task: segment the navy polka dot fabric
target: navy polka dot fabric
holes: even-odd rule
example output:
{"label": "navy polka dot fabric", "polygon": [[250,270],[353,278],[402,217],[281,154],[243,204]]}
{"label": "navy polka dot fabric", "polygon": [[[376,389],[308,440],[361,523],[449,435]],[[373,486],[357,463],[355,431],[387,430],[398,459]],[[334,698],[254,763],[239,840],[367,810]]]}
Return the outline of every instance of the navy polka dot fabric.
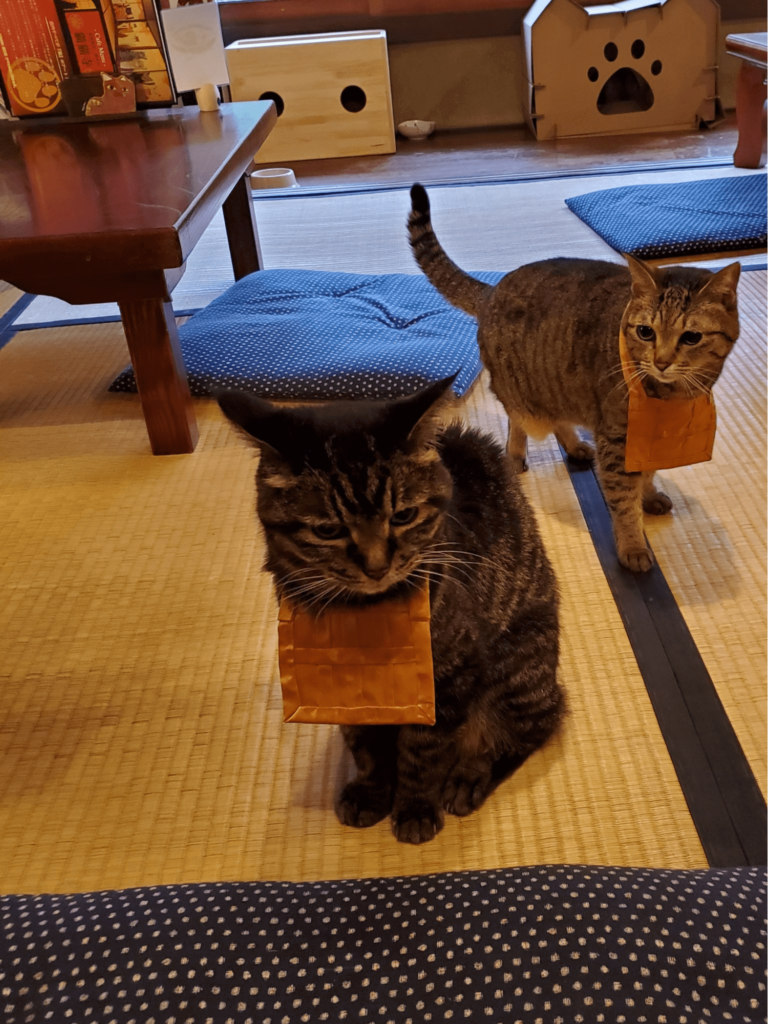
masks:
{"label": "navy polka dot fabric", "polygon": [[[457,395],[465,393],[481,371],[475,321],[446,302],[423,275],[362,275],[301,270],[264,270],[243,278],[180,328],[180,342],[192,395],[205,396],[215,387],[239,388],[273,399],[388,398],[409,394],[428,383],[459,372],[453,387]],[[131,368],[114,380],[111,391],[136,391],[136,382]],[[503,274],[477,275],[495,283]]]}
{"label": "navy polka dot fabric", "polygon": [[572,211],[617,251],[648,259],[765,248],[767,239],[768,206],[766,174],[755,174],[670,184],[629,186],[590,193],[564,200]]}
{"label": "navy polka dot fabric", "polygon": [[765,1019],[765,868],[695,871],[545,866],[539,867],[356,881],[191,884],[57,896],[8,896],[0,898],[0,1016],[5,1024],[86,1024],[310,1024],[325,1022],[544,1024],[754,1024]]}

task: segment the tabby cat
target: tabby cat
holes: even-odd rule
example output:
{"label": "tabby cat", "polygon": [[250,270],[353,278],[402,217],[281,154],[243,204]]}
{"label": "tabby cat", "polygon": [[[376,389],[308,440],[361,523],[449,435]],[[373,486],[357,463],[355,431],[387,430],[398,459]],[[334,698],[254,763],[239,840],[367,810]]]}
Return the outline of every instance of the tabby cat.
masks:
{"label": "tabby cat", "polygon": [[[739,333],[736,291],[741,266],[735,262],[716,273],[692,267],[655,268],[626,255],[628,267],[596,260],[554,258],[518,268],[492,287],[466,274],[449,259],[432,230],[427,192],[417,183],[411,190],[412,208],[408,223],[411,245],[420,268],[448,301],[477,319],[480,354],[490,374],[492,388],[509,416],[508,453],[515,473],[525,470],[527,435],[542,437],[552,432],[573,460],[595,460],[611,516],[619,561],[632,571],[648,571],[653,559],[643,534],[643,511],[656,515],[668,513],[673,505],[668,496],[655,487],[653,473],[627,473],[624,468],[628,395],[620,364],[619,333],[623,327],[634,373],[650,397],[668,399],[709,394]],[[581,439],[574,427],[587,427],[593,434],[596,449]]]}
{"label": "tabby cat", "polygon": [[261,452],[257,473],[257,510],[266,538],[265,570],[272,574],[278,596],[318,611],[333,602],[366,604],[426,584],[430,587],[432,644],[436,698],[436,725],[341,727],[358,774],[339,795],[335,809],[342,824],[366,828],[390,814],[397,839],[416,844],[431,840],[443,826],[444,812],[465,816],[479,807],[491,791],[554,731],[563,713],[563,696],[556,678],[558,655],[558,599],[555,579],[530,509],[500,447],[489,436],[457,426],[439,428],[439,412],[453,377],[404,398],[387,401],[340,401],[316,406],[282,407],[238,391],[216,394],[224,414],[245,432]]}

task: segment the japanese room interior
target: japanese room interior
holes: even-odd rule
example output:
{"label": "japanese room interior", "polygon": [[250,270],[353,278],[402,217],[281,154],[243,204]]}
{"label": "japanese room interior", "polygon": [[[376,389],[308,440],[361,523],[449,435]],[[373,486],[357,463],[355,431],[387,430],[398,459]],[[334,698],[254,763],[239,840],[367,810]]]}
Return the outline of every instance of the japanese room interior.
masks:
{"label": "japanese room interior", "polygon": [[[78,290],[67,204],[99,206],[99,178],[74,170],[53,118],[0,120],[0,506],[0,1002],[7,1024],[333,1021],[708,1022],[765,1020],[766,708],[766,338],[765,5],[759,0],[648,0],[590,6],[566,0],[216,0],[229,73],[206,111],[200,89],[138,116],[194,139],[201,179],[130,177],[144,157],[137,144],[109,164],[118,205],[142,210],[142,243],[126,229],[114,251],[94,240],[102,226],[76,229],[93,274],[156,294]],[[502,383],[478,346],[476,317],[504,273],[558,259],[605,261],[604,274],[659,327],[666,303],[681,302],[671,360],[693,359],[706,339],[729,353],[718,379],[665,403],[654,372],[630,368],[646,328],[615,320],[611,390],[593,387],[632,418],[632,395],[711,417],[707,454],[667,463],[598,468],[539,405],[524,457],[515,459]],[[530,508],[560,596],[557,676],[566,711],[530,756],[499,746],[507,719],[482,696],[493,658],[484,630],[505,615],[523,519],[490,508],[502,480],[511,500]],[[456,422],[492,438],[500,476],[487,489],[451,462],[452,497],[401,509],[389,467],[360,504],[331,453],[349,447],[373,475],[370,436],[414,408],[393,466],[421,451],[416,478],[425,493],[451,443],[434,432]],[[416,641],[364,616],[390,602],[426,642],[431,702],[393,718],[369,665],[395,688]],[[609,287],[569,306],[555,284],[526,330],[553,324],[530,379],[539,377],[567,317],[606,324]],[[649,480],[655,468],[659,500],[643,499],[640,561],[622,556],[611,480]],[[431,509],[447,526],[414,576],[397,578],[397,553]],[[426,187],[434,233],[453,263],[408,243],[413,184]],[[427,817],[406,819],[405,785],[430,787],[441,755],[453,759]],[[118,118],[91,127],[75,117],[81,163],[107,151]],[[473,637],[462,714],[444,651]],[[317,550],[350,559],[351,589],[318,579]],[[37,178],[10,171],[11,149],[31,160],[23,134],[53,161]],[[168,238],[181,255],[146,272],[125,253],[160,253]],[[388,562],[374,573],[363,545],[376,523]],[[222,157],[211,155],[250,116],[258,153],[239,137]],[[306,654],[327,691],[301,690],[299,663]],[[413,596],[424,582],[438,614],[418,621]],[[351,718],[333,687],[355,665]],[[470,542],[456,515],[469,514],[487,522]],[[468,289],[453,305],[439,293],[448,278]],[[462,633],[451,600],[483,623]],[[54,244],[62,280],[37,266]],[[591,353],[558,371],[582,381]],[[700,326],[715,305],[721,334]],[[58,178],[55,212],[40,197]],[[226,403],[228,389],[259,397]],[[184,208],[163,197],[188,190]],[[524,602],[541,583],[526,576]],[[617,438],[597,438],[597,458]],[[590,424],[576,423],[586,452]],[[381,599],[383,572],[395,596]],[[509,321],[525,315],[510,298]]]}

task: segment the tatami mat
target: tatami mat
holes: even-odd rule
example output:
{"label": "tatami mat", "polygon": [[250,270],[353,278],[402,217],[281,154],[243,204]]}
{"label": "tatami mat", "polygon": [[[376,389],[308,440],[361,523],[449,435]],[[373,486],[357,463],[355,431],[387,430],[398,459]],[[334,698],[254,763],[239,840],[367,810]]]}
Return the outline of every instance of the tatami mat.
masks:
{"label": "tatami mat", "polygon": [[[212,401],[196,401],[202,442],[193,456],[151,457],[135,397],[104,394],[105,383],[126,357],[118,324],[20,333],[0,354],[3,383],[0,542],[6,554],[0,573],[0,887],[4,891],[78,890],[191,880],[344,877],[553,862],[702,867],[705,861],[632,655],[563,467],[551,447],[537,450],[525,482],[562,584],[563,600],[562,678],[572,709],[561,733],[496,794],[480,813],[464,820],[451,819],[436,841],[418,849],[396,843],[386,823],[361,832],[340,827],[332,811],[333,796],[351,768],[333,727],[283,725],[276,674],[274,609],[268,580],[258,572],[262,553],[252,511],[253,456],[229,430]],[[504,428],[498,407],[480,383],[465,402],[468,415],[494,431]]]}
{"label": "tatami mat", "polygon": [[[705,167],[604,175],[595,175],[495,184],[430,188],[436,231],[449,253],[464,268],[478,270],[510,270],[524,263],[555,256],[573,256],[621,261],[621,257],[566,207],[564,199],[587,192],[629,185],[675,182],[759,173],[732,167]],[[365,273],[417,273],[404,227],[410,203],[407,188],[385,192],[303,197],[299,192],[289,198],[256,201],[256,217],[266,268],[285,267]],[[175,310],[201,308],[234,282],[222,213],[214,219],[189,258],[186,272],[173,294]],[[96,318],[119,314],[116,304],[73,306],[52,297],[37,297],[17,320],[23,325],[77,318]]]}
{"label": "tatami mat", "polygon": [[674,514],[663,518],[646,517],[646,532],[761,788],[766,794],[766,449],[766,272],[743,273],[739,291],[742,332],[717,386],[718,429],[712,462],[658,474],[662,487],[674,501]]}

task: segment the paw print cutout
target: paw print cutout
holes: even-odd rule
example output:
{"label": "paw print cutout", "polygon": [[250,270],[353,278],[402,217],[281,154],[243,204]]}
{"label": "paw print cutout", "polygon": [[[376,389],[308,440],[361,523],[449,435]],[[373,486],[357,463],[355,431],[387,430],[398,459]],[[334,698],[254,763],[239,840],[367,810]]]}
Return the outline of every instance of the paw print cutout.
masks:
{"label": "paw print cutout", "polygon": [[[597,99],[597,109],[601,114],[612,115],[646,111],[652,107],[655,99],[653,90],[648,80],[637,66],[624,65],[611,72],[610,66],[618,60],[620,52],[615,42],[611,41],[604,46],[603,55],[609,67],[603,73],[609,75],[604,81]],[[654,60],[648,65],[645,42],[642,38],[636,38],[631,44],[628,57],[652,76],[659,76],[663,69],[661,60]],[[597,83],[604,77],[596,66],[591,65],[586,73],[590,82]]]}

